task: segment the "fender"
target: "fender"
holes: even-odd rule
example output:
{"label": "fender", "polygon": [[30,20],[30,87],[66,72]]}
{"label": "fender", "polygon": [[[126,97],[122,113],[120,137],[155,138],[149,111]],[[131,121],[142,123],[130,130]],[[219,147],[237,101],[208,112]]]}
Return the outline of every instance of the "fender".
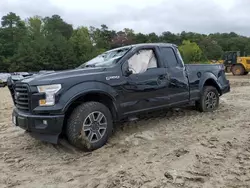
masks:
{"label": "fender", "polygon": [[90,93],[97,93],[104,94],[112,99],[115,108],[118,110],[120,109],[117,101],[118,95],[114,88],[104,83],[95,81],[90,81],[88,82],[83,82],[61,91],[56,97],[56,104],[53,106],[45,106],[47,107],[41,106],[37,106],[34,110],[33,108],[33,113],[38,114],[42,112],[44,113],[57,114],[65,114],[65,113],[71,104],[78,98]]}
{"label": "fender", "polygon": [[209,72],[208,72],[204,73],[204,74],[200,80],[199,87],[200,94],[202,92],[206,81],[208,80],[212,80],[212,81],[214,85],[218,90],[221,95],[221,91],[222,87],[220,83],[219,84],[218,79],[213,73]]}
{"label": "fender", "polygon": [[62,110],[63,113],[65,113],[68,109],[71,104],[80,97],[82,97],[87,94],[92,93],[97,93],[104,94],[112,99],[114,105],[117,110],[118,110],[117,105],[117,100],[118,94],[115,90],[115,89],[110,86],[106,84],[101,82],[96,82],[93,81],[89,82],[85,82],[75,85],[66,91],[60,98],[59,103],[61,103],[65,104]]}

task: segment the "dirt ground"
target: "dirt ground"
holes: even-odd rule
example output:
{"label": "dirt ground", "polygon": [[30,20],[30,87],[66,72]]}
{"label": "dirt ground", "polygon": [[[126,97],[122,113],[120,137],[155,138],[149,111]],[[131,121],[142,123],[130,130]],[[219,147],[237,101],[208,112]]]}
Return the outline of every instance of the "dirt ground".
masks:
{"label": "dirt ground", "polygon": [[32,138],[21,129],[12,125],[11,120],[12,102],[7,88],[0,89],[0,187],[35,188],[104,188],[125,187],[129,188],[136,187],[150,188],[173,187],[199,187],[210,188],[223,187],[227,188],[234,187],[250,187],[250,80],[249,76],[238,77],[228,76],[232,84],[232,91],[221,98],[219,111],[211,113],[200,113],[190,108],[158,112],[149,117],[142,119],[137,122],[125,123],[121,125],[109,141],[107,145],[102,148],[91,153],[82,152],[71,150],[63,144],[54,145],[41,142]]}

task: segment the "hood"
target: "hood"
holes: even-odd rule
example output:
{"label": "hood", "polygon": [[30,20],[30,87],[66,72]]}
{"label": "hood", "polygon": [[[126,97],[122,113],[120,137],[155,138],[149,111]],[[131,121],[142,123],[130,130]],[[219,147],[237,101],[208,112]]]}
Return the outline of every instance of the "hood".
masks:
{"label": "hood", "polygon": [[69,81],[76,80],[76,82],[79,81],[83,81],[82,79],[87,76],[89,77],[93,77],[100,74],[101,73],[105,73],[106,68],[86,68],[84,69],[77,69],[61,71],[50,72],[41,74],[34,75],[32,76],[21,80],[22,83],[27,83],[30,85],[43,85],[50,84],[65,83]]}

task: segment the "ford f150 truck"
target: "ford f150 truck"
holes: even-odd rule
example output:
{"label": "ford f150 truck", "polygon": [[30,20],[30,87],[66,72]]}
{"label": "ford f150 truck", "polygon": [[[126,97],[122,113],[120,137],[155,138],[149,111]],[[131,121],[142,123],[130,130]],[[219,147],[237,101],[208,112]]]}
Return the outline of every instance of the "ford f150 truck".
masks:
{"label": "ford f150 truck", "polygon": [[226,79],[223,65],[185,65],[176,45],[164,43],[154,43],[152,44],[139,44],[113,49],[102,54],[72,70],[60,71],[32,76],[13,82],[9,79],[8,84],[15,106],[12,117],[15,125],[24,129],[34,137],[41,140],[56,144],[58,141],[59,136],[65,136],[71,144],[81,149],[90,150],[94,150],[105,145],[113,130],[113,123],[126,118],[136,117],[137,114],[156,110],[193,104],[202,112],[210,112],[216,110],[219,105],[219,97],[224,94],[230,91],[230,82]]}

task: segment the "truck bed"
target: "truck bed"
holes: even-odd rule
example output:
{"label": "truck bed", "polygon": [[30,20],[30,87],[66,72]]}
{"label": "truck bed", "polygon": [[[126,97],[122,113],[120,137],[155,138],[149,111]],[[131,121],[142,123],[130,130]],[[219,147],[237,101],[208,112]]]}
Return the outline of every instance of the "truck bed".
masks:
{"label": "truck bed", "polygon": [[204,73],[202,72],[210,72],[214,74],[214,75],[218,75],[219,71],[224,70],[224,65],[220,64],[187,64],[185,65],[187,72],[193,73],[195,72],[199,73],[198,72]]}
{"label": "truck bed", "polygon": [[201,88],[201,84],[202,86],[205,79],[206,81],[207,77],[213,77],[217,82],[218,83],[221,90],[221,95],[228,90],[230,90],[229,86],[229,82],[226,78],[224,69],[224,65],[220,64],[211,65],[209,64],[188,64],[186,65],[185,65],[189,81],[190,88],[190,92],[191,98],[198,98],[199,96],[198,97]]}

